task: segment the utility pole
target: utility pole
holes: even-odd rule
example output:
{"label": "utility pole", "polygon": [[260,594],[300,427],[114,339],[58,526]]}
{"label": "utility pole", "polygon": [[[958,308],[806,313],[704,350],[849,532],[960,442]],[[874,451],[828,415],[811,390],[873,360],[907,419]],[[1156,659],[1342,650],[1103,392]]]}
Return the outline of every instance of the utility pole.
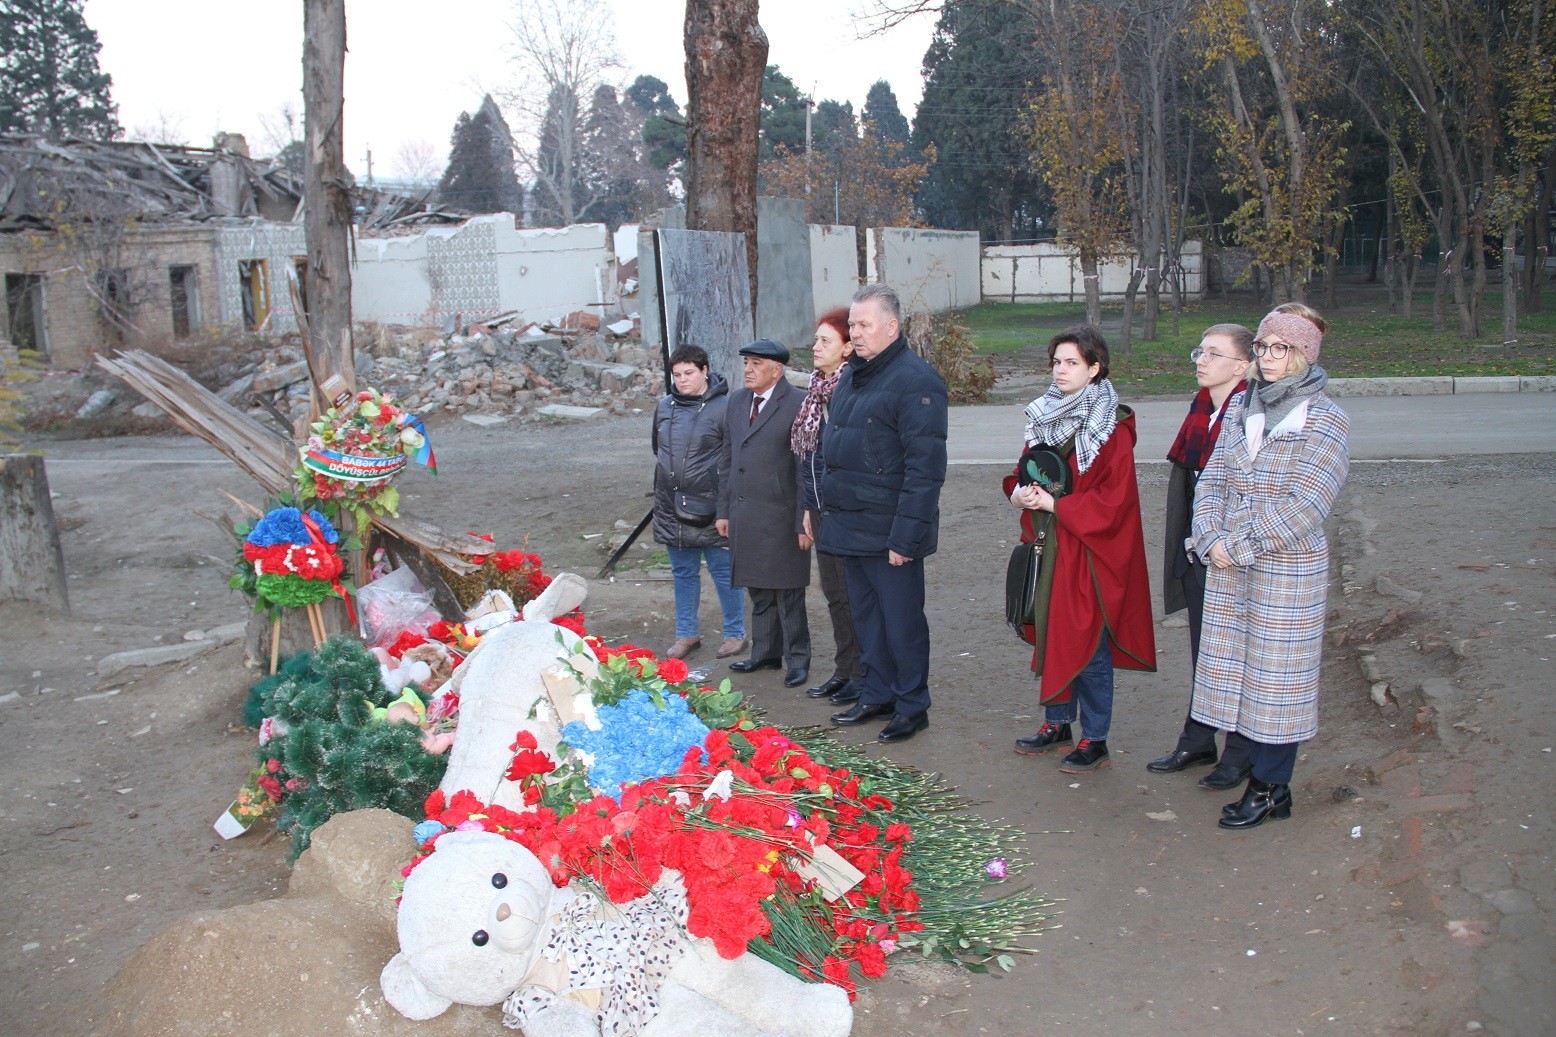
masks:
{"label": "utility pole", "polygon": [[812,192],[812,116],[814,108],[813,96],[805,98],[806,110],[805,136],[806,178],[805,192],[808,199]]}

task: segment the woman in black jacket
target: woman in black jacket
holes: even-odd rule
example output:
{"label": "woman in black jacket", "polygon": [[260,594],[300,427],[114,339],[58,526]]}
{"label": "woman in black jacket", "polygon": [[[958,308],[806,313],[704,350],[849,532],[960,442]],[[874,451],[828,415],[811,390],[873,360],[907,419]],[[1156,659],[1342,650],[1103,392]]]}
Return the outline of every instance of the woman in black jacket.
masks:
{"label": "woman in black jacket", "polygon": [[722,467],[728,388],[723,376],[709,372],[707,352],[698,346],[682,345],[670,357],[674,391],[660,400],[655,413],[652,442],[656,457],[653,518],[655,540],[666,547],[672,569],[676,610],[676,641],[664,652],[667,658],[683,659],[701,646],[699,634],[700,572],[705,559],[722,604],[724,640],[716,654],[720,659],[741,653],[746,645],[744,590],[731,587],[729,541],[718,533],[714,524]]}

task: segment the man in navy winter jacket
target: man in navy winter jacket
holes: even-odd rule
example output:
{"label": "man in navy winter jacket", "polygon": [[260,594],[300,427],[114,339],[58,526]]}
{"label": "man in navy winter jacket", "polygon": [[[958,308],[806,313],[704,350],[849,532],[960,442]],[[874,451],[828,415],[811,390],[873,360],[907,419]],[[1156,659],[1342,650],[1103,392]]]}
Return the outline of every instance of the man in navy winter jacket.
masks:
{"label": "man in navy winter jacket", "polygon": [[854,296],[848,322],[854,353],[835,390],[822,447],[826,466],[821,504],[824,517],[818,550],[845,558],[849,597],[864,670],[860,700],[851,709],[832,715],[834,724],[852,725],[890,717],[878,739],[889,742],[907,739],[928,726],[929,631],[925,613],[924,561],[937,548],[939,495],[946,475],[947,388],[935,370],[906,346],[899,299],[893,289],[880,284],[863,287]]}

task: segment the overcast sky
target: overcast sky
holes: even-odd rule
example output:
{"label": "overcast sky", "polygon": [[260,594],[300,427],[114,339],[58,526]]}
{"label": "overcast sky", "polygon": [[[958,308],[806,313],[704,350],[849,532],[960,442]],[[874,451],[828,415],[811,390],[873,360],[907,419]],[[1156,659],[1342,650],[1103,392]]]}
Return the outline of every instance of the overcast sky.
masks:
{"label": "overcast sky", "polygon": [[[165,124],[190,145],[207,146],[216,130],[245,133],[256,155],[272,143],[261,117],[277,125],[276,113],[289,101],[301,113],[302,0],[270,0],[242,5],[208,0],[87,0],[84,13],[102,42],[100,65],[113,79],[112,93],[127,134]],[[457,114],[478,107],[483,89],[498,89],[512,80],[510,16],[513,0],[347,0],[346,162],[360,177],[369,146],[376,176],[396,176],[396,156],[405,142],[426,141],[442,163]],[[934,17],[918,17],[884,34],[860,41],[855,14],[867,0],[766,0],[760,19],[770,41],[770,59],[806,93],[862,106],[868,87],[878,79],[888,80],[910,120],[922,89],[921,64],[933,30]],[[643,72],[661,78],[684,108],[683,3],[676,0],[608,0],[622,63],[621,86]]]}

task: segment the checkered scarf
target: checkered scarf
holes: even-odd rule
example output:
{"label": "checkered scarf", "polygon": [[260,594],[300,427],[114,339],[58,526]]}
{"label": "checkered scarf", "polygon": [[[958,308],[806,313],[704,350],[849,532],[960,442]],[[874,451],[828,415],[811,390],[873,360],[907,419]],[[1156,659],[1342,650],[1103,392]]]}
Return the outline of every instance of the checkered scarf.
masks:
{"label": "checkered scarf", "polygon": [[1112,434],[1117,424],[1118,395],[1110,380],[1103,378],[1084,387],[1081,391],[1067,396],[1060,392],[1057,385],[1051,385],[1045,394],[1031,402],[1024,410],[1027,418],[1026,441],[1027,446],[1038,444],[1060,447],[1073,436],[1075,441],[1075,455],[1079,472],[1084,475],[1095,460],[1103,445]]}

